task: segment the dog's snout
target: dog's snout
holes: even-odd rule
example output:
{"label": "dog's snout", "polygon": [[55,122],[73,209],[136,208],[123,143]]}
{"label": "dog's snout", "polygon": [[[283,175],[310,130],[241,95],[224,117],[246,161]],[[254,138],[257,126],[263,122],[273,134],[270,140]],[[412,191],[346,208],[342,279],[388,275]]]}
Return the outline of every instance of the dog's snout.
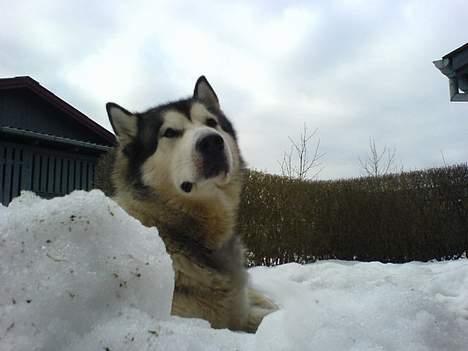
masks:
{"label": "dog's snout", "polygon": [[216,134],[210,134],[203,137],[199,140],[198,141],[196,147],[199,152],[203,154],[210,154],[222,152],[224,149],[224,141],[222,137],[220,135]]}
{"label": "dog's snout", "polygon": [[229,171],[229,167],[226,154],[226,147],[224,139],[221,135],[215,133],[211,133],[200,137],[196,144],[196,149],[200,156],[201,161],[201,172],[206,179],[217,176],[222,173],[226,173]]}

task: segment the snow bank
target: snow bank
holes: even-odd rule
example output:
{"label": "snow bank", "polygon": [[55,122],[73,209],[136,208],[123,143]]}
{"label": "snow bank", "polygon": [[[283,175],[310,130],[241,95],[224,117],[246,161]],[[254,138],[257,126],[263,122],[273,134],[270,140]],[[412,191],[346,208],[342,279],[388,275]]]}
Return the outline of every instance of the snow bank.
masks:
{"label": "snow bank", "polygon": [[123,318],[130,313],[137,314],[149,320],[169,318],[174,283],[172,264],[157,230],[144,227],[99,191],[75,192],[68,196],[51,200],[42,200],[31,193],[25,193],[0,211],[0,350],[62,350],[71,342],[97,330],[115,318]]}
{"label": "snow bank", "polygon": [[356,351],[375,350],[465,350],[468,343],[468,259],[438,263],[411,263],[400,265],[335,261],[326,261],[304,266],[292,264],[271,268],[258,267],[250,270],[253,285],[267,294],[280,306],[280,310],[266,317],[256,335],[213,329],[203,320],[169,317],[174,278],[170,260],[156,230],[143,227],[100,192],[76,192],[68,196],[51,200],[42,200],[27,192],[6,208],[0,207],[0,350],[110,350],[204,350],[352,350]]}
{"label": "snow bank", "polygon": [[353,350],[357,351],[374,350],[466,350],[468,343],[468,259],[438,263],[424,263],[392,264],[328,261],[307,265],[289,264],[273,268],[258,267],[251,270],[253,280],[259,288],[269,292],[270,296],[282,306],[282,311],[265,320],[257,334],[259,340],[258,349],[265,350]]}

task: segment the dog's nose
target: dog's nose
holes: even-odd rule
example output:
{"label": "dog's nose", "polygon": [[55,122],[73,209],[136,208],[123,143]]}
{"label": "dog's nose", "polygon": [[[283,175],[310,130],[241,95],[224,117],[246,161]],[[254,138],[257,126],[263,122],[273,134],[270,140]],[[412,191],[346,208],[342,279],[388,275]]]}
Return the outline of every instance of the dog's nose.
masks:
{"label": "dog's nose", "polygon": [[223,172],[228,172],[228,165],[226,156],[226,152],[224,140],[221,135],[215,133],[211,133],[200,137],[196,144],[196,150],[200,155],[202,160],[201,171],[204,177],[208,179],[216,176]]}
{"label": "dog's nose", "polygon": [[203,137],[197,142],[196,147],[199,152],[206,155],[207,154],[216,154],[223,151],[224,149],[224,141],[222,137],[220,135],[216,134],[210,134]]}

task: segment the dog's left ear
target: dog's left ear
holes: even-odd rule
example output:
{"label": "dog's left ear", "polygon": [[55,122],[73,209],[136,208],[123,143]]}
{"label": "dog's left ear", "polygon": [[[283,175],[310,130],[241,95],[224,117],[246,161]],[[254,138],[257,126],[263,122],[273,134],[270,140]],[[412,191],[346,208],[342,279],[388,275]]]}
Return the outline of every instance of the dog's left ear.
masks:
{"label": "dog's left ear", "polygon": [[201,101],[208,107],[219,109],[219,101],[216,94],[214,90],[209,83],[205,76],[200,76],[195,84],[194,93],[193,97]]}

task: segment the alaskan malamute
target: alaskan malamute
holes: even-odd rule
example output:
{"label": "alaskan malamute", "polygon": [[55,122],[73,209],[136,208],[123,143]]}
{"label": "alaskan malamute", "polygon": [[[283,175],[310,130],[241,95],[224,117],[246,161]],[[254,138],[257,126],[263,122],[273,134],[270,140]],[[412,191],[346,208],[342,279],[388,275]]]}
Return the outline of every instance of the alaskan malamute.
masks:
{"label": "alaskan malamute", "polygon": [[132,113],[114,103],[108,103],[106,107],[113,128],[118,138],[118,145],[113,153],[112,183],[114,190],[114,199],[130,214],[147,226],[157,226],[172,259],[175,272],[175,288],[172,307],[173,314],[185,317],[196,317],[208,320],[214,328],[225,328],[255,332],[263,317],[275,309],[274,305],[260,294],[247,286],[248,277],[244,265],[244,253],[240,239],[235,230],[242,183],[244,165],[239,149],[234,128],[220,108],[218,98],[206,78],[202,76],[196,82],[193,97],[161,105],[142,113]]}

